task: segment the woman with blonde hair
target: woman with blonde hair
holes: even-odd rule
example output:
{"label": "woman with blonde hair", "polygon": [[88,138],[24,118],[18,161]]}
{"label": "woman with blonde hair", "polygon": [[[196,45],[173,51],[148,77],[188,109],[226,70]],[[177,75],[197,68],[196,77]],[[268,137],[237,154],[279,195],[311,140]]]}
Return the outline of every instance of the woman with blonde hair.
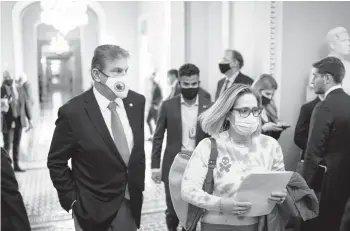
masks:
{"label": "woman with blonde hair", "polygon": [[283,130],[291,126],[285,123],[281,122],[278,118],[278,114],[276,105],[273,98],[274,94],[278,87],[277,83],[273,76],[266,74],[262,74],[259,78],[254,81],[252,87],[255,91],[259,93],[262,99],[262,108],[263,108],[261,116],[262,129],[262,133],[266,135],[270,136],[278,140]]}
{"label": "woman with blonde hair", "polygon": [[[203,131],[209,134],[216,140],[218,153],[216,167],[213,172],[214,189],[212,194],[206,193],[202,188],[208,169],[208,163],[210,156],[211,146],[211,142],[209,138],[202,140],[198,145],[192,154],[184,173],[181,189],[182,198],[189,203],[206,210],[201,220],[201,231],[258,231],[258,217],[247,217],[243,215],[250,209],[252,205],[249,201],[241,202],[235,200],[235,195],[240,184],[247,175],[254,172],[279,171],[284,171],[283,153],[280,146],[276,140],[268,136],[262,135],[260,126],[261,102],[260,96],[256,93],[247,85],[234,85],[223,93],[213,105],[202,114],[199,118]],[[278,192],[272,194],[269,199],[282,204],[287,195],[286,191]]]}

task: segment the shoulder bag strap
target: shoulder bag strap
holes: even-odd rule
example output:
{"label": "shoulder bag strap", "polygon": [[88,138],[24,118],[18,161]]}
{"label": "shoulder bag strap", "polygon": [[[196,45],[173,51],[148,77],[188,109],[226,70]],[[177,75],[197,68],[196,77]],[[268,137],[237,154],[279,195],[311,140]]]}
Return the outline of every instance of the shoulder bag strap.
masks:
{"label": "shoulder bag strap", "polygon": [[203,190],[210,194],[213,192],[213,183],[214,185],[213,176],[213,171],[216,166],[216,162],[218,154],[217,145],[216,141],[214,138],[210,137],[211,143],[211,151],[210,158],[208,164],[208,170],[205,181],[204,180]]}

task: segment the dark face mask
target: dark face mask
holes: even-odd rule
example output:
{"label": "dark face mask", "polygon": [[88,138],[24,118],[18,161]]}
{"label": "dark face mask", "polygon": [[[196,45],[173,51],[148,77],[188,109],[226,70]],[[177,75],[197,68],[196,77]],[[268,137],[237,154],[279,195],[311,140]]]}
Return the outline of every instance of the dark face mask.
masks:
{"label": "dark face mask", "polygon": [[266,105],[270,103],[271,99],[268,98],[264,96],[262,96],[262,105],[266,106]]}
{"label": "dark face mask", "polygon": [[194,99],[197,95],[199,90],[199,88],[181,88],[181,92],[184,98],[190,100]]}
{"label": "dark face mask", "polygon": [[11,79],[3,81],[5,82],[5,84],[9,85],[9,86],[13,84],[13,80]]}
{"label": "dark face mask", "polygon": [[219,63],[219,68],[221,73],[224,74],[231,69],[230,64],[228,63],[225,64]]}

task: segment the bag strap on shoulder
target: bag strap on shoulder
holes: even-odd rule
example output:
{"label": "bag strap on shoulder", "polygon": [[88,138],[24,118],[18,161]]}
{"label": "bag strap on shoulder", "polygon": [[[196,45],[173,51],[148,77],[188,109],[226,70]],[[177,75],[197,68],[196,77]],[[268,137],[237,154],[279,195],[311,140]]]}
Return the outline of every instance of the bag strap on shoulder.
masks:
{"label": "bag strap on shoulder", "polygon": [[218,154],[217,145],[215,138],[210,137],[211,143],[211,149],[210,158],[208,164],[208,170],[205,181],[204,180],[204,185],[203,189],[207,192],[211,194],[213,189],[213,171],[216,166],[216,162]]}

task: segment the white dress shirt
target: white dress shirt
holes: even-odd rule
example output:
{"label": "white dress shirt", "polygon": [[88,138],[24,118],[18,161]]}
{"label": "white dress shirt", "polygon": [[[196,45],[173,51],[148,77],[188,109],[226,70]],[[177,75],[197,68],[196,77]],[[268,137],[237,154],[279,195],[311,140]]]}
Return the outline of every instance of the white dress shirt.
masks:
{"label": "white dress shirt", "polygon": [[192,152],[195,149],[196,145],[196,132],[197,124],[198,110],[199,104],[198,95],[196,96],[196,100],[194,104],[192,105],[187,104],[182,95],[181,96],[181,106],[182,136],[182,140],[181,151],[188,151]]}
{"label": "white dress shirt", "polygon": [[343,87],[341,85],[337,85],[335,86],[334,86],[329,89],[325,92],[324,99],[326,99],[326,98],[329,94],[331,92],[337,89],[341,89]]}
{"label": "white dress shirt", "polygon": [[[130,154],[135,143],[134,142],[133,135],[123,102],[121,98],[116,98],[115,102],[116,102],[118,106],[117,106],[116,110],[123,126],[126,137],[128,144]],[[93,92],[99,106],[105,122],[112,138],[114,141],[111,124],[111,112],[108,108],[110,101],[100,93],[94,88],[93,87]]]}

